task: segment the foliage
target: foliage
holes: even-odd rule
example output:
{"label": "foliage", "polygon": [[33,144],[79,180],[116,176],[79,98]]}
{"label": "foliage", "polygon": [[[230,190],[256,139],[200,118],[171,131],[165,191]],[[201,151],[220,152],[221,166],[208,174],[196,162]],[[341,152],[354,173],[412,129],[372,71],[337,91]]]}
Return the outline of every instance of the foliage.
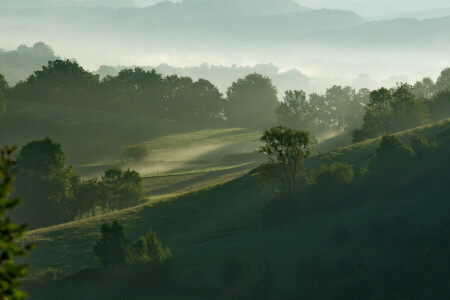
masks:
{"label": "foliage", "polygon": [[21,199],[17,198],[9,199],[14,181],[14,174],[16,171],[16,163],[11,157],[15,149],[6,147],[0,150],[0,299],[6,299],[17,300],[25,298],[26,294],[18,289],[20,283],[20,279],[27,275],[27,265],[14,263],[14,257],[27,256],[27,250],[31,250],[33,247],[29,245],[24,248],[16,241],[24,237],[27,225],[17,225],[12,222],[10,218],[5,216],[7,212],[12,210],[21,203]]}
{"label": "foliage", "polygon": [[125,265],[127,257],[129,254],[129,250],[125,233],[125,228],[123,224],[116,221],[111,222],[113,223],[106,223],[102,224],[101,229],[101,238],[94,246],[94,252],[96,256],[105,268],[111,267],[113,271],[118,267]]}
{"label": "foliage", "polygon": [[247,125],[258,125],[273,122],[275,109],[278,105],[277,94],[277,90],[269,78],[256,73],[248,75],[244,78],[238,80],[231,85],[227,91],[227,101],[225,105],[225,115],[228,121],[232,123]]}
{"label": "foliage", "polygon": [[123,151],[125,156],[136,161],[142,160],[148,156],[149,154],[149,152],[148,148],[142,145],[129,145],[131,146],[127,146],[123,147]]}
{"label": "foliage", "polygon": [[422,81],[418,81],[414,84],[413,88],[413,92],[417,98],[431,99],[435,93],[436,91],[436,86],[432,79],[428,77],[426,77],[421,80]]}
{"label": "foliage", "polygon": [[439,92],[429,101],[427,103],[429,109],[430,117],[433,120],[440,120],[446,118],[450,116],[450,89],[448,90]]}
{"label": "foliage", "polygon": [[311,130],[314,126],[316,117],[315,112],[311,106],[306,100],[306,94],[302,91],[290,90],[285,92],[285,95],[283,100],[277,108],[276,112],[279,124],[291,128],[296,129]]}
{"label": "foliage", "polygon": [[402,84],[390,90],[383,88],[370,92],[370,102],[365,106],[364,122],[361,128],[353,131],[352,134],[354,141],[361,141],[365,139],[375,137],[380,135],[403,130],[426,123],[428,120],[428,111],[423,99],[417,99],[412,90],[411,86],[407,84]]}
{"label": "foliage", "polygon": [[349,164],[345,163],[341,163],[337,162],[332,164],[329,166],[323,166],[318,170],[314,172],[314,178],[315,184],[319,185],[323,189],[329,190],[331,191],[339,187],[353,182],[354,176],[353,166]]}
{"label": "foliage", "polygon": [[172,255],[168,247],[163,248],[162,243],[157,239],[156,234],[153,230],[149,230],[145,235],[138,238],[133,244],[131,255],[131,259],[132,263],[145,263],[154,262],[163,263],[168,261],[172,259]]}
{"label": "foliage", "polygon": [[40,70],[35,72],[25,81],[20,82],[12,89],[8,96],[13,100],[32,101],[89,108],[163,118],[170,118],[182,120],[209,122],[223,119],[223,101],[222,96],[218,89],[207,80],[201,79],[195,82],[189,77],[168,76],[164,78],[153,70],[148,72],[141,68],[129,69],[123,69],[115,76],[107,76],[100,81],[99,76],[86,71],[76,62],[65,60],[55,60],[50,62]]}
{"label": "foliage", "polygon": [[105,200],[104,199],[105,206],[113,210],[130,207],[140,202],[144,195],[144,191],[142,183],[142,179],[139,173],[133,170],[122,170],[118,168],[110,168],[105,171],[101,178],[101,184],[108,194]]}
{"label": "foliage", "polygon": [[450,90],[450,68],[448,67],[447,67],[441,72],[436,82],[436,87],[439,92]]}
{"label": "foliage", "polygon": [[393,169],[398,168],[402,168],[406,164],[411,163],[413,156],[413,149],[409,146],[404,144],[398,136],[391,135],[387,135],[382,137],[382,138],[374,156],[369,163],[369,169],[375,172],[378,176],[382,176],[382,174],[391,173]]}
{"label": "foliage", "polygon": [[296,181],[299,164],[300,164],[302,160],[308,156],[307,148],[309,141],[308,133],[303,131],[294,130],[283,126],[277,126],[265,131],[260,140],[265,144],[260,147],[260,152],[268,155],[270,159],[276,161],[281,165],[289,192],[295,192],[296,188]]}
{"label": "foliage", "polygon": [[434,152],[438,149],[438,144],[434,141],[430,141],[427,139],[422,135],[417,134],[411,137],[411,148],[413,149],[414,155],[414,156],[420,160],[421,160],[430,156]]}
{"label": "foliage", "polygon": [[23,146],[18,157],[18,165],[21,170],[18,176],[17,185],[17,189],[23,196],[24,200],[24,204],[16,213],[21,217],[29,221],[32,227],[39,227],[51,225],[70,220],[74,217],[74,190],[79,183],[79,176],[73,173],[73,167],[65,168],[66,157],[61,144],[47,137],[46,139],[32,141]]}
{"label": "foliage", "polygon": [[2,74],[0,74],[0,119],[6,112],[6,93],[9,88],[8,84]]}

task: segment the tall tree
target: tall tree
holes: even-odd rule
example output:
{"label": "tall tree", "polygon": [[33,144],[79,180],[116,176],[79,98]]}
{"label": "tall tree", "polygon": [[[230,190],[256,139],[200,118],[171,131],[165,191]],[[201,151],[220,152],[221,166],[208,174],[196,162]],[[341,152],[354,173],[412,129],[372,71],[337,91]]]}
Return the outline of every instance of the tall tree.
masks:
{"label": "tall tree", "polygon": [[26,256],[27,250],[31,250],[33,247],[29,245],[24,248],[16,241],[24,237],[27,225],[18,225],[12,222],[10,218],[5,216],[7,212],[12,210],[21,203],[21,199],[17,198],[10,199],[10,196],[14,179],[14,174],[16,170],[16,162],[12,159],[12,155],[15,149],[7,147],[0,149],[0,299],[20,300],[25,298],[26,294],[17,288],[21,284],[20,279],[27,275],[27,265],[14,263],[14,257]]}
{"label": "tall tree", "polygon": [[314,109],[306,99],[306,94],[302,91],[290,90],[285,92],[285,97],[284,95],[283,101],[276,110],[278,121],[281,125],[286,126],[290,128],[301,129],[310,131],[314,126],[316,115]]}
{"label": "tall tree", "polygon": [[244,78],[238,80],[231,85],[227,91],[227,102],[225,108],[225,114],[228,120],[233,123],[247,125],[258,125],[270,123],[274,121],[275,114],[275,110],[278,105],[277,94],[277,90],[269,78],[256,73],[248,75]]}
{"label": "tall tree", "polygon": [[93,246],[94,252],[96,256],[105,268],[111,267],[113,271],[118,267],[122,266],[126,263],[126,259],[129,253],[128,242],[125,233],[125,228],[123,224],[116,221],[111,222],[113,223],[106,223],[102,224],[101,229],[101,237],[99,241]]}
{"label": "tall tree", "polygon": [[277,126],[265,131],[261,139],[264,144],[260,148],[260,152],[269,156],[270,159],[277,162],[281,165],[288,188],[289,192],[295,192],[297,175],[299,165],[302,159],[306,158],[308,155],[307,147],[309,143],[308,132],[295,130],[281,126]]}
{"label": "tall tree", "polygon": [[79,182],[79,177],[73,173],[73,167],[66,168],[66,158],[61,144],[48,137],[42,140],[35,140],[28,143],[22,147],[18,157],[18,165],[21,170],[18,176],[17,185],[17,192],[24,196],[24,204],[17,213],[30,222],[31,226],[36,227],[46,226],[73,219],[73,210],[74,188]]}

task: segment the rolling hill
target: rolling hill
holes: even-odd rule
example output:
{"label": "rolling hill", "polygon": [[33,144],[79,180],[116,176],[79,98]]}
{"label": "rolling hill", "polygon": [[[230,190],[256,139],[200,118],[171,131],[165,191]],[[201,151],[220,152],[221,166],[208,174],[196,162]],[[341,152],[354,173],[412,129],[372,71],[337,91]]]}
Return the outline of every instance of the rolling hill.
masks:
{"label": "rolling hill", "polygon": [[[31,266],[31,278],[39,271],[51,267],[70,275],[86,267],[98,266],[91,247],[99,236],[99,228],[103,222],[115,219],[125,222],[129,238],[133,239],[142,234],[150,227],[154,229],[164,244],[170,247],[174,256],[174,270],[183,283],[198,286],[203,284],[217,286],[216,273],[222,258],[231,253],[239,253],[239,257],[249,263],[248,268],[256,272],[258,262],[269,258],[281,271],[277,290],[293,292],[294,281],[289,272],[296,261],[304,254],[317,253],[334,261],[347,257],[355,257],[359,260],[381,267],[394,263],[403,250],[399,246],[382,260],[380,254],[387,249],[387,240],[396,240],[399,245],[418,235],[432,232],[441,226],[450,213],[448,203],[448,185],[445,176],[445,165],[435,167],[434,172],[420,175],[430,178],[435,177],[434,183],[425,190],[420,189],[418,182],[410,182],[413,196],[398,196],[387,199],[362,199],[356,204],[346,208],[303,216],[289,223],[268,227],[261,226],[261,209],[270,196],[272,187],[268,187],[263,191],[258,187],[252,175],[248,175],[201,190],[172,197],[165,196],[137,207],[109,214],[33,231],[27,233],[26,242],[34,242],[38,247],[27,260]],[[144,294],[151,295],[159,290],[138,289],[131,292],[118,286],[111,289],[94,284],[90,285],[86,280],[70,278],[44,290],[31,289],[31,299],[45,299],[63,297],[70,299],[96,294],[101,299],[117,299],[126,294],[131,299],[137,299]],[[357,167],[364,165],[377,146],[378,138],[346,147],[336,151],[309,159],[306,163],[307,172],[320,165],[336,161],[352,163]],[[407,141],[411,135],[418,133],[445,143],[444,147],[449,146],[450,118],[397,134]],[[346,246],[337,247],[330,244],[330,234],[344,226],[350,233],[351,239]],[[380,235],[366,239],[372,224],[388,228]]]}

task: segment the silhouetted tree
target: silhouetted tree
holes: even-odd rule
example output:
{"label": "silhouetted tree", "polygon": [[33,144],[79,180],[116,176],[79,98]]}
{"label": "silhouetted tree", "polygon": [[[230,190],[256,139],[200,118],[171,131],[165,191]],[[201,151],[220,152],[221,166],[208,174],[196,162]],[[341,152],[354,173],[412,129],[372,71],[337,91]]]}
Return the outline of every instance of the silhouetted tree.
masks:
{"label": "silhouetted tree", "polygon": [[436,82],[436,85],[437,91],[443,92],[442,91],[450,90],[450,68],[448,67],[441,72]]}
{"label": "silhouetted tree", "polygon": [[275,115],[275,109],[278,105],[277,94],[277,89],[272,84],[270,79],[259,74],[254,73],[248,75],[244,78],[236,81],[227,89],[227,102],[225,106],[225,114],[228,120],[233,123],[249,125],[258,125],[273,122]]}
{"label": "silhouetted tree", "polygon": [[32,250],[33,246],[29,245],[24,248],[16,241],[24,237],[26,231],[27,225],[18,225],[12,222],[10,218],[4,215],[15,208],[21,203],[21,199],[17,198],[9,198],[14,181],[14,174],[16,171],[16,162],[11,157],[16,148],[5,148],[0,149],[0,299],[20,300],[25,298],[26,294],[18,289],[19,285],[21,284],[20,279],[26,276],[28,265],[24,264],[17,264],[13,261],[15,257],[27,256],[27,250]]}
{"label": "silhouetted tree", "polygon": [[281,165],[288,188],[289,192],[295,192],[296,188],[296,179],[299,165],[304,158],[308,155],[307,147],[309,143],[309,138],[307,132],[295,130],[281,126],[277,126],[265,131],[261,139],[264,145],[260,147],[260,152],[268,155],[270,159],[277,162]]}
{"label": "silhouetted tree", "polygon": [[113,210],[127,208],[139,203],[144,195],[144,190],[142,184],[142,179],[139,173],[133,170],[127,170],[125,171],[118,168],[108,168],[101,178],[103,187],[108,191],[108,196],[102,201],[105,201],[104,205]]}
{"label": "silhouetted tree", "polygon": [[118,267],[125,265],[127,257],[129,254],[129,250],[125,233],[125,228],[123,224],[116,221],[111,222],[113,223],[106,223],[102,224],[101,229],[101,237],[99,241],[97,241],[93,248],[96,256],[105,268],[111,267],[113,271]]}
{"label": "silhouetted tree", "polygon": [[40,226],[45,226],[72,219],[75,212],[73,208],[74,194],[73,196],[74,189],[79,183],[79,176],[73,173],[73,167],[65,168],[66,158],[61,144],[48,137],[42,140],[35,140],[28,143],[22,147],[18,157],[18,165],[21,171],[18,176],[17,185],[17,192],[24,196],[24,205],[16,212],[30,222],[33,227]]}
{"label": "silhouetted tree", "polygon": [[428,120],[428,109],[423,99],[416,98],[410,85],[406,84],[402,84],[390,90],[383,88],[370,92],[370,100],[365,107],[364,121],[361,129],[354,130],[352,134],[354,141],[360,141],[369,138],[375,137],[384,134],[403,130],[426,123]]}

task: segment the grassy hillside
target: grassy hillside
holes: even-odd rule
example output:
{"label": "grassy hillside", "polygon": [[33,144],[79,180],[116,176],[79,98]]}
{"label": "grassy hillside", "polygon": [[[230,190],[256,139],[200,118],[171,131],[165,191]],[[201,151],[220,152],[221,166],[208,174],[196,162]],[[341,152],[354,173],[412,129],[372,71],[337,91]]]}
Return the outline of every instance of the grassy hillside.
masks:
{"label": "grassy hillside", "polygon": [[[226,154],[249,152],[256,150],[260,135],[258,130],[250,129],[218,127],[206,130],[199,124],[132,116],[108,112],[64,107],[55,105],[41,104],[29,102],[9,102],[7,115],[0,120],[0,140],[2,144],[16,145],[22,145],[31,140],[48,136],[62,143],[68,159],[68,163],[74,165],[77,172],[85,176],[98,175],[108,166],[133,167],[145,175],[156,175],[156,172],[176,173],[199,170],[203,171],[213,168],[217,170],[249,162],[243,161],[228,163],[221,161]],[[145,161],[134,164],[126,161],[122,153],[122,146],[142,144],[148,147],[151,153]]]}
{"label": "grassy hillside", "polygon": [[[222,258],[231,253],[239,253],[239,257],[248,263],[246,267],[255,274],[259,268],[258,263],[268,258],[275,263],[281,272],[278,289],[285,291],[293,291],[293,281],[290,271],[294,262],[304,255],[310,253],[319,253],[334,260],[346,257],[351,257],[370,262],[375,265],[384,266],[395,260],[400,251],[387,254],[384,260],[380,261],[380,252],[386,251],[387,242],[380,243],[379,237],[366,238],[373,223],[389,228],[383,235],[383,241],[399,241],[399,236],[420,234],[439,227],[450,213],[447,198],[442,196],[448,194],[448,186],[439,184],[446,176],[438,176],[436,185],[422,191],[415,182],[410,184],[419,192],[413,197],[398,197],[394,199],[373,199],[361,203],[349,209],[305,216],[291,223],[267,228],[261,226],[261,209],[272,193],[269,186],[265,192],[261,191],[252,176],[247,175],[200,191],[174,196],[160,196],[140,206],[110,214],[34,231],[27,233],[26,242],[34,242],[38,247],[27,260],[30,264],[31,278],[39,271],[51,267],[68,274],[74,273],[85,267],[99,266],[91,249],[98,236],[101,223],[115,219],[123,221],[131,240],[144,233],[150,227],[155,230],[163,243],[171,248],[174,256],[174,269],[177,276],[185,283],[199,285],[205,284],[217,285],[216,273]],[[375,139],[346,147],[333,152],[309,159],[306,164],[307,169],[335,160],[352,163],[357,166],[364,165],[377,146],[379,140]],[[97,294],[102,287],[89,287],[85,281],[76,283],[70,280],[53,286],[50,290],[35,291],[32,299],[43,299],[54,298],[77,299],[86,293],[86,288]],[[399,133],[406,141],[412,134],[419,133],[429,137],[436,137],[449,132],[450,119]],[[337,247],[330,244],[329,235],[338,228],[344,226],[348,229],[352,241],[347,247]],[[126,292],[112,289],[102,295],[103,299],[116,298]],[[139,299],[139,290],[136,295],[128,295],[134,299]]]}

